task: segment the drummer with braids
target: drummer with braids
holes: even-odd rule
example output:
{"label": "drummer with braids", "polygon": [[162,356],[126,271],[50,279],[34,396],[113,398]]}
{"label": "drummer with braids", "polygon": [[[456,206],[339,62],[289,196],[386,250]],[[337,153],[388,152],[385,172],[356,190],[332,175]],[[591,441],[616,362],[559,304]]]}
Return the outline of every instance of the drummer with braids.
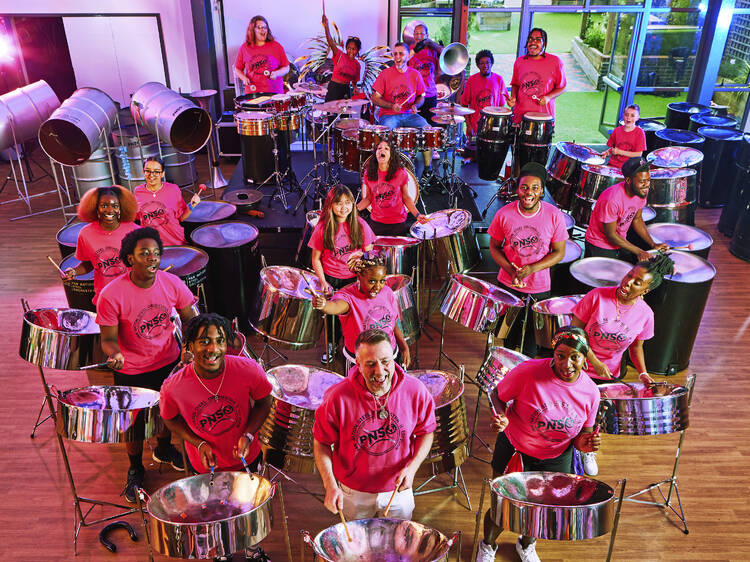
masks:
{"label": "drummer with braids", "polygon": [[585,234],[585,257],[605,257],[617,259],[626,259],[628,253],[632,253],[641,261],[651,258],[648,252],[636,246],[627,240],[627,234],[631,224],[635,232],[650,248],[662,251],[669,250],[668,244],[655,244],[642,219],[642,210],[645,206],[650,184],[650,165],[643,157],[635,157],[627,160],[621,167],[625,180],[606,189],[599,197],[593,210],[588,228]]}
{"label": "drummer with braids", "polygon": [[[525,361],[510,371],[498,384],[495,391],[490,394],[494,412],[491,427],[498,432],[492,461],[493,479],[504,473],[514,454],[519,453],[523,471],[542,471],[573,473],[573,447],[585,452],[595,451],[599,448],[601,439],[594,429],[600,398],[598,388],[583,371],[589,348],[586,333],[578,327],[566,326],[557,331],[553,339],[553,359],[533,359]],[[498,528],[488,510],[484,520],[484,538],[479,544],[476,562],[492,562],[495,558],[496,542],[503,529]],[[540,561],[535,549],[535,539],[521,535],[516,542],[516,550],[522,562]]]}
{"label": "drummer with braids", "polygon": [[[673,274],[674,262],[667,254],[658,253],[649,259],[638,263],[623,278],[617,287],[601,287],[592,289],[576,305],[573,311],[572,325],[585,329],[590,345],[584,372],[597,384],[607,383],[619,378],[623,355],[626,349],[642,383],[649,384],[654,382],[647,373],[642,342],[654,336],[654,313],[642,297],[660,285],[664,276]],[[596,477],[598,470],[595,453],[583,453],[583,463],[585,474]]]}
{"label": "drummer with braids", "polygon": [[383,515],[392,496],[388,517],[410,519],[414,508],[413,483],[416,472],[430,451],[436,426],[433,399],[426,387],[417,379],[406,374],[394,359],[390,335],[379,328],[362,331],[356,338],[356,366],[351,369],[346,379],[328,390],[316,412],[313,430],[315,462],[326,490],[324,506],[333,513],[341,511],[347,519],[362,519]]}

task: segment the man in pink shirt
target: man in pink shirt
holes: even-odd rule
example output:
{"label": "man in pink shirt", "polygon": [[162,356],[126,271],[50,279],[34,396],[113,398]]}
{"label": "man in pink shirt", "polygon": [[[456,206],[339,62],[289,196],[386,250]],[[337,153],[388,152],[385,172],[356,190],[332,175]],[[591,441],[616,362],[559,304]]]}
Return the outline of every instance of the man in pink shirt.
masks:
{"label": "man in pink shirt", "polygon": [[475,110],[474,114],[466,116],[467,135],[471,137],[475,136],[482,109],[488,106],[505,106],[507,99],[506,88],[502,77],[498,74],[491,71],[494,63],[494,58],[491,51],[484,49],[477,53],[475,59],[479,72],[470,76],[465,85],[461,98],[461,104]]}
{"label": "man in pink shirt", "polygon": [[[195,297],[178,276],[159,270],[163,246],[157,230],[148,227],[131,231],[122,241],[120,257],[131,269],[107,285],[100,294],[97,306],[97,322],[101,328],[101,346],[114,373],[114,384],[118,386],[132,386],[158,390],[177,363],[179,348],[174,336],[174,327],[171,321],[171,310],[175,308],[184,324],[195,315],[192,308]],[[130,463],[124,495],[129,502],[136,502],[135,490],[143,485],[145,470],[142,463],[142,442],[126,443]],[[176,470],[184,470],[182,456],[171,443],[171,432],[167,428],[157,436],[158,445],[153,454],[154,461],[172,464]]]}
{"label": "man in pink shirt", "polygon": [[328,389],[316,412],[313,430],[315,461],[326,491],[325,506],[333,513],[342,512],[347,519],[371,518],[382,514],[392,494],[396,490],[388,515],[397,518],[410,519],[414,508],[413,483],[416,472],[429,453],[435,428],[434,401],[426,387],[417,379],[405,373],[395,362],[389,336],[380,329],[363,331],[356,339],[356,363],[344,381]]}
{"label": "man in pink shirt", "polygon": [[514,123],[520,123],[524,114],[528,112],[540,112],[555,116],[555,98],[563,93],[567,84],[563,63],[559,57],[546,53],[547,39],[547,33],[543,29],[534,28],[530,31],[526,44],[526,54],[515,61],[511,83],[512,93],[509,104],[514,110]]}
{"label": "man in pink shirt", "polygon": [[[500,267],[498,281],[505,290],[528,299],[527,307],[534,301],[546,299],[550,296],[550,277],[549,268],[562,260],[568,235],[562,212],[556,207],[541,200],[544,190],[546,171],[542,165],[535,162],[529,162],[522,168],[518,182],[517,194],[519,199],[504,206],[495,214],[488,231],[490,238],[490,251],[494,260]],[[517,347],[523,341],[523,353],[533,358],[537,352],[532,321],[528,320],[528,310],[522,315],[526,318],[525,337],[523,322],[524,318],[517,318],[505,341],[505,347]]]}
{"label": "man in pink shirt", "polygon": [[655,244],[642,219],[642,210],[646,203],[650,182],[650,164],[643,158],[630,158],[621,166],[625,180],[608,188],[599,196],[594,207],[588,228],[585,234],[585,257],[607,257],[617,259],[624,259],[626,251],[632,253],[640,260],[646,260],[650,257],[648,253],[627,240],[627,233],[632,223],[634,230],[651,249],[668,250],[667,244]]}
{"label": "man in pink shirt", "polygon": [[426,25],[422,24],[414,27],[414,39],[416,43],[413,48],[413,53],[409,60],[408,65],[420,72],[425,84],[425,98],[419,112],[428,123],[433,124],[431,109],[437,105],[437,91],[435,77],[439,69],[439,61],[443,46],[430,39],[428,30]]}
{"label": "man in pink shirt", "polygon": [[646,141],[645,132],[639,127],[636,124],[640,116],[640,107],[636,104],[632,104],[625,109],[622,119],[623,124],[615,128],[610,135],[607,144],[610,148],[602,154],[609,157],[608,165],[619,168],[630,158],[641,157],[646,148]]}

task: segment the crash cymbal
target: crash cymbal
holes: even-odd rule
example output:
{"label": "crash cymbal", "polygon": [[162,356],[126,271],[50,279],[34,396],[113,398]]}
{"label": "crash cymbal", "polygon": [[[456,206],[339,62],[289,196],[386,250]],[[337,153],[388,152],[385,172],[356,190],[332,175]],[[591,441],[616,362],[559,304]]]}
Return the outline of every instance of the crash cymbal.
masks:
{"label": "crash cymbal", "polygon": [[327,87],[323,85],[318,84],[311,82],[296,82],[292,87],[293,90],[312,94],[317,96],[324,97],[327,92]]}
{"label": "crash cymbal", "polygon": [[432,117],[432,121],[436,123],[445,125],[452,124],[457,124],[465,122],[465,117],[459,115],[445,114],[437,114]]}
{"label": "crash cymbal", "polygon": [[353,110],[357,110],[361,107],[368,104],[368,100],[364,99],[351,100],[347,99],[343,100],[336,100],[314,105],[314,109],[326,112],[327,113],[347,113]]}
{"label": "crash cymbal", "polygon": [[464,116],[469,115],[475,113],[475,110],[465,107],[458,105],[452,105],[448,107],[435,107],[430,110],[432,112],[439,115],[449,115]]}

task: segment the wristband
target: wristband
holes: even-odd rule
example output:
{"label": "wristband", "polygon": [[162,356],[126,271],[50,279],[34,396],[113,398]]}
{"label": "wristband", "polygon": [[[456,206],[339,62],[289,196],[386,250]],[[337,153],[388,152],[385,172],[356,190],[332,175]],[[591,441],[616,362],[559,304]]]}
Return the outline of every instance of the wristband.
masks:
{"label": "wristband", "polygon": [[644,376],[644,375],[649,376],[648,372],[642,372],[638,374],[639,380]]}
{"label": "wristband", "polygon": [[204,445],[208,443],[204,440],[205,441],[200,441],[202,442],[198,445],[197,449],[200,455],[200,448]]}
{"label": "wristband", "polygon": [[254,438],[253,434],[252,434],[248,432],[244,433],[244,435],[248,440],[251,444],[253,442]]}

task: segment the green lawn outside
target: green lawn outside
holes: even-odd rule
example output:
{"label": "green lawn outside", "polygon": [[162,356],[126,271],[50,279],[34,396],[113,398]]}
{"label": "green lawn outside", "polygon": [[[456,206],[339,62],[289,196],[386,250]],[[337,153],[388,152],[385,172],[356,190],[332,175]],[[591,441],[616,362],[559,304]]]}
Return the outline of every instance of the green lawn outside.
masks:
{"label": "green lawn outside", "polygon": [[[549,43],[547,49],[550,53],[559,53],[570,52],[572,38],[580,33],[582,14],[542,13],[536,15],[533,22],[535,27],[541,27],[547,31]],[[512,13],[510,30],[504,31],[479,31],[475,23],[476,13],[471,13],[468,40],[468,45],[472,55],[482,49],[490,49],[493,53],[510,54],[516,53],[520,17],[520,13]]]}

